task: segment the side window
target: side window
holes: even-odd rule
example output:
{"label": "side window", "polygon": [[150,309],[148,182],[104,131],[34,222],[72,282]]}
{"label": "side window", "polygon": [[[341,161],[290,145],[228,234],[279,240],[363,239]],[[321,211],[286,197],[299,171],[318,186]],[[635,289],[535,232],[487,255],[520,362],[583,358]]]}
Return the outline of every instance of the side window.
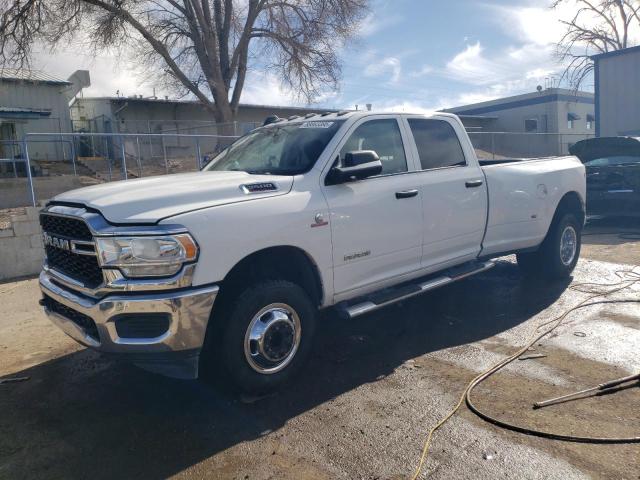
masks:
{"label": "side window", "polygon": [[383,168],[381,175],[404,172],[407,172],[407,163],[399,127],[396,119],[381,119],[367,121],[356,128],[342,148],[340,152],[340,163],[344,158],[346,153],[359,150],[372,150],[377,153],[381,161]]}
{"label": "side window", "polygon": [[440,120],[420,119],[407,119],[416,143],[422,169],[425,170],[445,167],[460,166],[465,166],[466,162],[462,148],[457,135],[453,128],[448,122]]}
{"label": "side window", "polygon": [[537,119],[525,119],[524,123],[525,127],[525,132],[537,132],[538,128],[538,123]]}

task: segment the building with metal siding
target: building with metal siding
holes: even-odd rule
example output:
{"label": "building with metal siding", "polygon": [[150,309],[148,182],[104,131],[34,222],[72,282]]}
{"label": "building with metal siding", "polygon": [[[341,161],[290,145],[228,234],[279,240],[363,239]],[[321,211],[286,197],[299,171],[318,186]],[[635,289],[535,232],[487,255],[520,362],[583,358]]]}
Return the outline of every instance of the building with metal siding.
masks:
{"label": "building with metal siding", "polygon": [[[538,133],[577,133],[586,134],[593,133],[594,97],[593,93],[556,88],[550,88],[545,90],[447,109],[446,111],[460,115],[483,116],[489,116],[494,120],[486,125],[495,131]],[[528,124],[526,120],[536,120],[535,124]],[[573,120],[573,124],[569,125],[569,120]]]}
{"label": "building with metal siding", "polygon": [[[69,109],[69,97],[75,90],[72,82],[56,78],[41,72],[5,69],[0,71],[0,158],[12,158],[20,153],[19,145],[10,143],[22,139],[27,132],[69,132],[71,128]],[[63,144],[59,142],[34,142],[29,143],[30,157],[35,160],[46,160],[53,161],[60,160],[69,155],[69,149],[64,150]]]}
{"label": "building with metal siding", "polygon": [[596,132],[597,136],[635,136],[640,135],[640,46],[638,46],[593,56],[595,84],[595,104]]}
{"label": "building with metal siding", "polygon": [[[132,97],[98,97],[76,98],[71,106],[71,115],[76,130],[83,128],[89,131],[102,132],[104,121],[109,124],[111,133],[155,133],[216,134],[219,130],[211,112],[198,101],[159,99],[134,96]],[[294,115],[302,116],[314,112],[321,112],[327,110],[315,108],[241,104],[236,119],[226,131],[241,135],[261,124],[270,114],[285,118]]]}
{"label": "building with metal siding", "polygon": [[[145,98],[141,96],[131,97],[96,97],[76,98],[70,107],[73,126],[75,132],[143,134],[166,134],[161,138],[147,138],[133,149],[128,147],[127,151],[138,149],[143,157],[167,156],[172,158],[191,155],[194,143],[192,139],[175,137],[170,136],[174,134],[190,134],[240,136],[262,124],[267,117],[271,115],[287,118],[294,115],[303,116],[310,113],[323,111],[327,109],[241,104],[235,121],[225,126],[216,123],[212,113],[198,101]],[[113,156],[111,150],[116,147],[114,143],[97,146],[95,138],[90,146],[87,139],[81,143],[80,156]],[[203,138],[198,141],[203,153],[208,154],[219,150],[233,140],[220,138]]]}
{"label": "building with metal siding", "polygon": [[[466,118],[474,119],[473,127],[469,131],[476,148],[499,152],[505,155],[517,155],[537,156],[566,154],[570,145],[595,133],[594,94],[587,92],[576,92],[568,89],[550,88],[545,90],[447,109],[446,112],[458,114],[466,126],[470,125]],[[483,132],[504,132],[504,135],[483,135]],[[541,134],[535,136],[529,134]]]}

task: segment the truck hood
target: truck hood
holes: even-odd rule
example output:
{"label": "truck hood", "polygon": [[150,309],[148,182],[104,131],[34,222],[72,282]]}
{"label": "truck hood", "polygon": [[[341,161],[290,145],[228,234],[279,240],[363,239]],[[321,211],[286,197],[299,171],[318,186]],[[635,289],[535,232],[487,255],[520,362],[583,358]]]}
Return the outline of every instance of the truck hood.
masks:
{"label": "truck hood", "polygon": [[569,148],[569,152],[577,157],[584,163],[599,158],[615,156],[640,156],[640,137],[596,137],[577,142]]}
{"label": "truck hood", "polygon": [[139,179],[113,182],[69,191],[54,197],[52,201],[84,205],[97,210],[111,223],[155,223],[159,220],[189,211],[287,194],[293,185],[293,176],[251,175],[245,172],[208,171],[160,176]]}

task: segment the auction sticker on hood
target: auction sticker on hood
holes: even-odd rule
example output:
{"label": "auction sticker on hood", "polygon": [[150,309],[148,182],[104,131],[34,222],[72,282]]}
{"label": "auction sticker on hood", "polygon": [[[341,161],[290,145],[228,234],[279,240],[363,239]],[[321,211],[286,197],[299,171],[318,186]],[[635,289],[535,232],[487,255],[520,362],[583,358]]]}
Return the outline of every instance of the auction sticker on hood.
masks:
{"label": "auction sticker on hood", "polygon": [[307,122],[303,122],[300,127],[301,128],[322,128],[320,129],[330,128],[334,123],[335,122],[327,121],[309,121]]}

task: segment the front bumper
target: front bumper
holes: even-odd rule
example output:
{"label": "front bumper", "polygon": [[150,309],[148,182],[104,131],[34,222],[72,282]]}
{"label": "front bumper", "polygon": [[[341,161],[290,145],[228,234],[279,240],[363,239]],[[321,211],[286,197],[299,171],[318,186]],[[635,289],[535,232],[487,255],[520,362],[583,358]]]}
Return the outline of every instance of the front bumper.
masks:
{"label": "front bumper", "polygon": [[[215,285],[172,291],[162,291],[150,293],[136,293],[116,294],[100,298],[85,296],[63,286],[52,273],[45,270],[40,275],[40,286],[45,299],[45,312],[53,322],[68,335],[80,343],[103,353],[117,355],[149,370],[179,378],[197,378],[199,353],[203,345],[206,329],[219,288]],[[163,314],[169,318],[168,329],[159,336],[148,338],[124,338],[119,335],[116,326],[116,320],[124,316],[128,318],[143,317],[152,314]],[[78,321],[78,315],[88,317],[96,324],[89,329],[85,323]],[[59,307],[55,309],[46,307],[53,304]]]}

